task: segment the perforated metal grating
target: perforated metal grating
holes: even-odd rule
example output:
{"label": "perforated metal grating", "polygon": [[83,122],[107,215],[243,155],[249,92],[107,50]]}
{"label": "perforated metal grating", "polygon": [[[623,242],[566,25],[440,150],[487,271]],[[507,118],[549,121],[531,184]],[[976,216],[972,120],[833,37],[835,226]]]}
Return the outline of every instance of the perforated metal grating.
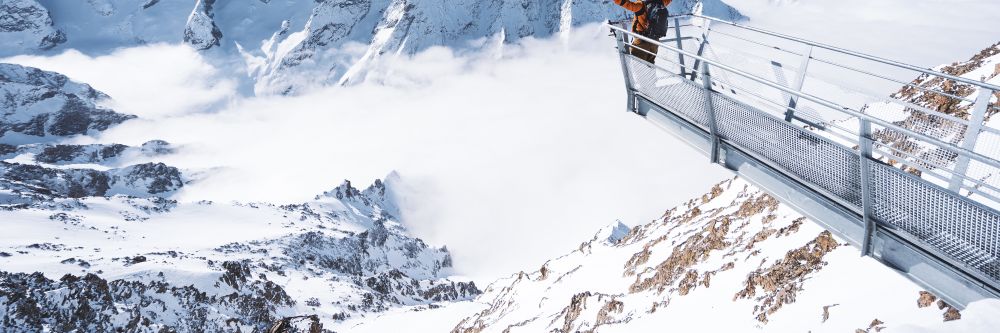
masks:
{"label": "perforated metal grating", "polygon": [[957,196],[950,192],[895,169],[881,164],[872,164],[873,216],[876,220],[887,225],[899,228],[943,252],[996,280],[1000,280],[1000,268],[995,261],[1000,255],[1000,216],[994,211]]}
{"label": "perforated metal grating", "polygon": [[[1000,216],[996,211],[982,206],[932,183],[878,162],[871,162],[873,200],[872,217],[881,224],[910,235],[924,246],[964,264],[987,278],[1000,282]],[[720,138],[755,155],[790,176],[818,190],[860,210],[861,202],[859,156],[857,151],[787,122],[740,101],[738,96],[713,92],[711,96]],[[678,114],[704,128],[708,125],[706,92],[698,81],[692,81],[629,56],[625,56],[628,69],[632,76],[633,88],[665,109]],[[950,132],[942,136],[955,135]]]}
{"label": "perforated metal grating", "polygon": [[662,69],[658,69],[650,64],[632,56],[626,56],[626,62],[633,79],[633,89],[673,110],[677,110],[698,125],[707,128],[708,124],[708,118],[706,106],[705,90],[690,81]]}

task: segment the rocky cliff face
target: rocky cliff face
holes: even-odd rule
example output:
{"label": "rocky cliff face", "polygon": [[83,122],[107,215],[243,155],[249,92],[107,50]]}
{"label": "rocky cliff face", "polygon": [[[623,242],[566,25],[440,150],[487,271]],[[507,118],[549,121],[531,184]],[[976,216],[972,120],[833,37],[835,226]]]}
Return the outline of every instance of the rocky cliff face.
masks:
{"label": "rocky cliff face", "polygon": [[35,0],[2,0],[0,4],[0,37],[0,49],[13,50],[32,52],[50,49],[66,41],[65,33],[54,27],[49,11]]}
{"label": "rocky cliff face", "polygon": [[[293,93],[297,87],[318,84],[346,84],[363,80],[365,71],[375,60],[385,55],[410,54],[435,46],[446,46],[459,49],[472,49],[519,41],[527,37],[542,38],[568,32],[574,27],[582,24],[624,19],[628,13],[608,0],[533,1],[529,0],[501,1],[468,1],[461,3],[444,3],[437,1],[405,0],[375,0],[371,1],[324,1],[317,4],[302,30],[290,34],[285,25],[262,48],[264,55],[245,52],[245,56],[257,59],[249,69],[257,79],[256,92],[261,93]],[[706,13],[737,21],[744,18],[739,12],[719,0],[705,1]],[[369,45],[360,59],[345,61],[345,55],[334,51],[350,42]],[[670,6],[673,13],[690,13],[699,1],[678,0]]]}
{"label": "rocky cliff face", "polygon": [[98,105],[109,97],[85,84],[73,82],[61,74],[10,64],[0,64],[0,94],[3,98],[0,102],[0,143],[15,144],[48,141],[76,135],[93,134],[135,117],[118,113]]}
{"label": "rocky cliff face", "polygon": [[188,19],[184,32],[184,42],[189,44],[199,50],[205,50],[210,48],[219,46],[223,35],[219,28],[215,23],[214,18],[214,10],[215,0],[198,0],[194,9]]}
{"label": "rocky cliff face", "polygon": [[[566,0],[562,1],[512,0],[497,1],[465,0],[450,2],[431,0],[336,0],[230,1],[200,0],[196,1],[114,0],[87,1],[27,0],[8,1],[11,14],[20,18],[8,29],[0,31],[0,37],[12,40],[24,29],[35,31],[30,35],[38,41],[13,45],[0,51],[0,55],[35,53],[42,49],[74,48],[94,53],[104,53],[116,47],[159,42],[186,43],[199,50],[220,49],[221,63],[227,63],[233,59],[243,59],[258,94],[293,93],[299,88],[315,84],[343,84],[363,80],[367,67],[385,55],[410,54],[435,46],[470,49],[517,41],[527,37],[541,38],[568,33],[575,26],[626,17],[626,12],[609,0]],[[689,13],[701,2],[705,14],[736,21],[745,19],[738,11],[719,0],[675,0],[670,9],[673,14]],[[349,48],[352,43],[364,45],[364,52],[359,54]]]}

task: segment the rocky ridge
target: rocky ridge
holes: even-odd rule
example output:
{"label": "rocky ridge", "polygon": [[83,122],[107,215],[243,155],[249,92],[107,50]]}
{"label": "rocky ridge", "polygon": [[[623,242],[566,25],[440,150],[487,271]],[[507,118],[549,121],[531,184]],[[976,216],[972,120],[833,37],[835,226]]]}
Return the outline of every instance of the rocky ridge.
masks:
{"label": "rocky ridge", "polygon": [[[567,255],[551,260],[534,272],[522,272],[489,285],[477,301],[487,304],[485,309],[462,320],[452,332],[637,332],[666,327],[681,331],[854,331],[878,320],[879,329],[955,320],[957,311],[946,304],[939,309],[918,304],[918,300],[930,295],[905,278],[859,256],[858,251],[780,203],[771,196],[738,178],[719,183],[708,192],[664,213],[660,219],[632,228],[624,237],[608,237],[617,226],[611,226]],[[726,313],[726,320],[712,320],[711,313]],[[864,288],[844,288],[863,284]]]}
{"label": "rocky ridge", "polygon": [[72,81],[62,74],[11,64],[0,64],[0,94],[4,95],[0,110],[0,204],[18,206],[41,200],[50,202],[53,198],[121,195],[144,196],[166,196],[183,187],[184,182],[180,169],[160,163],[150,162],[131,165],[121,165],[126,161],[139,156],[151,157],[173,152],[168,142],[154,139],[137,148],[119,144],[72,145],[53,143],[57,141],[95,134],[135,117],[119,113],[102,106],[110,97],[86,84]]}

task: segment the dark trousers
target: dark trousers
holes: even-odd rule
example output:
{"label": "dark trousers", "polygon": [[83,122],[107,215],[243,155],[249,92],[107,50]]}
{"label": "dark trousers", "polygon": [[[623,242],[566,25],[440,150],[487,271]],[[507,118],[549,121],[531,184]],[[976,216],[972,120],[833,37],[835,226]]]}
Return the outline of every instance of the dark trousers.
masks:
{"label": "dark trousers", "polygon": [[651,63],[655,63],[655,56],[658,51],[658,45],[636,38],[631,45],[635,46],[630,49],[630,54],[638,58]]}

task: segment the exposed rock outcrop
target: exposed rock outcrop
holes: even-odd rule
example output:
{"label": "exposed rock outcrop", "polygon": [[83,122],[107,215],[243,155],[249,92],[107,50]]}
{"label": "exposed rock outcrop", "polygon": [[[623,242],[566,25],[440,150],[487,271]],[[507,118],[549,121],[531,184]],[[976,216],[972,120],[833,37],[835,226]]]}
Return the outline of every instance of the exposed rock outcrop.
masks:
{"label": "exposed rock outcrop", "polygon": [[118,113],[100,106],[99,103],[109,97],[86,84],[70,81],[65,75],[12,64],[0,64],[0,143],[17,144],[51,141],[59,138],[96,133],[135,117]]}
{"label": "exposed rock outcrop", "polygon": [[221,45],[222,33],[214,20],[215,15],[213,7],[216,0],[198,0],[193,10],[188,19],[184,32],[184,41],[199,50],[206,50]]}
{"label": "exposed rock outcrop", "polygon": [[18,51],[29,51],[48,50],[66,41],[66,36],[62,31],[53,26],[53,22],[48,10],[35,0],[1,0],[0,5],[0,56],[14,55]]}

